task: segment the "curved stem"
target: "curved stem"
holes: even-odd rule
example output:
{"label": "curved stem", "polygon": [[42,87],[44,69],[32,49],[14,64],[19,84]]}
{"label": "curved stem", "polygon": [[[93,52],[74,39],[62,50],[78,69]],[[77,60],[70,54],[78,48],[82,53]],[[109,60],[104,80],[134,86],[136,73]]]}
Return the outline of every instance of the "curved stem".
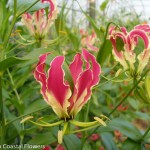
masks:
{"label": "curved stem", "polygon": [[89,101],[87,105],[87,107],[85,119],[84,121],[86,122],[87,121],[90,108],[90,102],[92,101]]}
{"label": "curved stem", "polygon": [[51,123],[47,124],[49,123],[45,124],[38,123],[30,120],[28,121],[38,126],[46,127],[50,127],[62,124],[63,123],[65,122],[62,120],[61,120],[57,122],[49,124]]}
{"label": "curved stem", "polygon": [[97,124],[95,125],[81,129],[73,131],[70,131],[69,134],[72,134],[85,131],[89,130],[93,128],[101,126],[99,125],[101,124]]}
{"label": "curved stem", "polygon": [[150,125],[142,137],[142,139],[144,139],[150,130]]}
{"label": "curved stem", "polygon": [[11,74],[8,68],[7,71],[7,72],[11,82],[13,89],[14,92],[18,100],[19,104],[21,104],[21,100],[17,90],[15,87],[15,84]]}

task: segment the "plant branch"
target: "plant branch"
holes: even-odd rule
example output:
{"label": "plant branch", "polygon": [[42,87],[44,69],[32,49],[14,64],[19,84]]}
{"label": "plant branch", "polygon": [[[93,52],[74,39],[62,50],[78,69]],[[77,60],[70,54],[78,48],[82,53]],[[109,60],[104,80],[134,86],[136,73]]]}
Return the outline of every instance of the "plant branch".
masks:
{"label": "plant branch", "polygon": [[[17,98],[19,104],[21,104],[22,101],[21,100],[17,90],[15,87],[15,84],[11,74],[8,68],[7,71],[7,72],[11,82],[13,89],[14,92]],[[22,145],[24,137],[24,135],[22,134],[20,134],[20,145]],[[21,127],[22,125],[22,130],[24,130],[24,123],[22,123],[22,124]],[[19,150],[23,149],[21,147],[20,146]]]}
{"label": "plant branch", "polygon": [[17,10],[17,0],[14,0],[14,16],[16,16]]}
{"label": "plant branch", "polygon": [[15,87],[15,83],[14,82],[11,74],[8,68],[7,71],[7,72],[11,82],[13,89],[14,92],[18,100],[19,104],[21,104],[21,100],[17,90]]}
{"label": "plant branch", "polygon": [[142,139],[144,139],[150,130],[150,125],[142,137]]}

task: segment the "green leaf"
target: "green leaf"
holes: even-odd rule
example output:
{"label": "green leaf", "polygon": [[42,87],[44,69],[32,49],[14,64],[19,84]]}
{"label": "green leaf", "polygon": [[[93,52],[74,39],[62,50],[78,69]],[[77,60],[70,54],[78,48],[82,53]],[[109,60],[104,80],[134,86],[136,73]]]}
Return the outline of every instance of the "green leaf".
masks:
{"label": "green leaf", "polygon": [[53,132],[45,132],[47,133],[38,134],[29,141],[28,144],[41,145],[48,145],[55,142],[57,140],[52,133]]}
{"label": "green leaf", "polygon": [[109,133],[101,133],[100,136],[104,145],[105,146],[107,150],[117,150],[117,148],[115,144],[113,139],[113,135]]}
{"label": "green leaf", "polygon": [[117,38],[116,41],[116,48],[119,53],[123,48],[124,46],[124,42],[122,38]]}
{"label": "green leaf", "polygon": [[26,66],[34,63],[38,61],[39,60],[39,56],[42,54],[50,52],[54,51],[53,50],[48,48],[39,48],[35,49],[29,53],[25,56],[22,58],[25,60],[29,60],[22,65],[25,66]]}
{"label": "green leaf", "polygon": [[9,57],[4,60],[0,62],[0,72],[2,72],[2,73],[8,68],[14,66],[18,64],[26,61],[26,60],[20,58],[14,57]]}
{"label": "green leaf", "polygon": [[64,3],[59,14],[58,15],[57,19],[55,21],[55,25],[56,31],[58,35],[61,35],[61,32],[59,31],[65,31],[66,22],[65,21],[65,14],[64,13],[65,9],[67,2],[65,5]]}
{"label": "green leaf", "polygon": [[3,11],[3,3],[4,2],[0,1],[0,19],[1,17],[0,22],[0,28],[1,30],[1,26],[3,21],[3,14],[4,16]]}
{"label": "green leaf", "polygon": [[150,99],[150,75],[147,75],[145,79],[145,85],[149,99]]}
{"label": "green leaf", "polygon": [[[7,124],[6,130],[7,128],[6,132],[7,130],[6,135],[7,135],[5,139],[6,141],[4,142],[9,143],[10,141],[13,142],[11,141],[15,141],[16,137],[17,139],[19,134],[20,135],[22,131],[22,125],[20,124],[20,120],[17,120],[12,123],[8,125]],[[7,110],[9,109],[5,106],[4,105],[5,120],[7,122],[11,121],[12,120],[16,119],[16,115],[15,117],[14,114],[11,112],[13,111]]]}
{"label": "green leaf", "polygon": [[147,150],[145,148],[141,143],[135,142],[129,139],[127,139],[123,144],[122,150]]}
{"label": "green leaf", "polygon": [[150,144],[150,132],[148,132],[148,134],[144,137],[143,142],[146,143]]}
{"label": "green leaf", "polygon": [[136,118],[139,118],[146,121],[149,120],[150,120],[150,117],[148,113],[144,112],[136,111],[138,112],[131,112],[133,111],[129,112],[132,113],[130,114]]}
{"label": "green leaf", "polygon": [[148,104],[150,104],[150,98],[146,95],[145,91],[146,90],[140,87],[137,87],[135,91],[134,90],[134,94],[139,101],[140,99],[140,102]]}
{"label": "green leaf", "polygon": [[[46,108],[48,106],[46,102],[42,99],[38,99],[40,100],[33,101],[25,110],[24,114],[32,113],[34,111],[41,110],[39,109]],[[49,109],[51,110],[51,106]]]}
{"label": "green leaf", "polygon": [[85,144],[84,145],[83,150],[92,150],[92,145],[89,144],[91,143],[87,143]]}
{"label": "green leaf", "polygon": [[67,149],[70,150],[80,150],[81,148],[81,142],[78,137],[77,139],[77,136],[72,134],[71,134],[69,135],[65,135],[64,138],[64,143],[66,143]]}
{"label": "green leaf", "polygon": [[[19,14],[28,8],[38,0],[32,0],[28,1],[24,0],[17,0],[17,14]],[[43,8],[49,7],[49,6],[48,2],[47,4],[45,3],[43,3],[40,1],[36,3],[33,7],[28,10],[28,12],[35,11],[36,11]],[[11,7],[13,8],[14,6],[14,4],[12,0],[10,6]]]}
{"label": "green leaf", "polygon": [[9,19],[12,14],[12,11],[11,13],[7,7],[6,9],[6,5],[7,1],[5,0],[1,0],[0,3],[0,44],[3,38],[4,40],[4,38],[6,35],[6,34],[8,31],[10,24]]}
{"label": "green leaf", "polygon": [[106,8],[109,1],[110,0],[105,0],[100,6],[101,11],[104,11]]}
{"label": "green leaf", "polygon": [[108,57],[111,53],[112,49],[112,45],[110,40],[105,40],[101,46],[99,51],[97,55],[97,60],[99,64],[103,65],[103,64]]}
{"label": "green leaf", "polygon": [[119,130],[120,132],[131,139],[135,141],[139,141],[137,140],[141,139],[142,135],[138,129],[133,125],[129,122],[125,120],[118,118],[120,119],[115,119],[111,121],[110,120],[109,126],[115,130]]}

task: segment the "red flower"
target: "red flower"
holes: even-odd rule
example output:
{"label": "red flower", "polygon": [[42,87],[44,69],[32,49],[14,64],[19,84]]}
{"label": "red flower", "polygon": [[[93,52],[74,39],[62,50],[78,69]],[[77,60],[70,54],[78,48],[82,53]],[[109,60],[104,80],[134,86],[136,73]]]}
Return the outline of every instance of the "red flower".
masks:
{"label": "red flower", "polygon": [[[150,26],[148,25],[136,25],[134,29],[129,32],[127,32],[125,27],[121,27],[120,30],[117,30],[116,27],[111,27],[109,32],[111,41],[113,46],[113,54],[115,59],[123,66],[124,70],[130,70],[130,75],[132,76],[136,75],[136,76],[141,74],[143,70],[148,63],[150,56]],[[141,53],[137,55],[135,52],[135,48],[137,47],[138,43],[138,39],[139,37],[143,40],[144,44],[144,49]],[[121,46],[119,50],[119,44],[121,44],[122,41],[123,46],[122,48]],[[135,67],[135,63],[139,64],[137,65],[139,66]],[[118,43],[116,42],[120,41],[120,43]]]}
{"label": "red flower", "polygon": [[46,3],[49,5],[49,9],[48,16],[45,15],[46,13],[44,9],[41,9],[37,11],[32,15],[29,13],[24,13],[22,16],[22,21],[25,26],[26,26],[29,31],[31,35],[35,36],[37,38],[43,38],[47,33],[50,27],[53,23],[54,21],[57,17],[58,9],[57,11],[56,2],[55,0],[41,0],[42,4],[43,2],[43,7],[45,2]]}
{"label": "red flower", "polygon": [[69,66],[70,72],[73,79],[74,85],[74,91],[72,92],[71,88],[68,81],[65,78],[64,69],[63,71],[64,56],[58,56],[54,58],[50,64],[50,67],[47,73],[47,75],[45,71],[45,63],[47,56],[51,53],[44,54],[40,56],[34,75],[36,79],[41,85],[41,93],[43,96],[48,105],[50,105],[56,114],[61,118],[74,118],[74,117],[82,108],[87,102],[89,99],[92,93],[92,87],[98,84],[99,80],[99,76],[101,72],[101,70],[100,66],[97,62],[95,57],[86,50],[84,48],[81,55],[80,53],[76,54],[73,61]]}

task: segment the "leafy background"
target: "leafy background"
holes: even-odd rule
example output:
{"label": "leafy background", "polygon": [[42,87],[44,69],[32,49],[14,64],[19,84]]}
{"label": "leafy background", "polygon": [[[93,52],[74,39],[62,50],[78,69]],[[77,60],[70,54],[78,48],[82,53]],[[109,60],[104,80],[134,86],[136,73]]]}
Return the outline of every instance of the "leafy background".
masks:
{"label": "leafy background", "polygon": [[[5,143],[10,144],[21,144],[25,143],[32,144],[38,144],[49,145],[54,149],[57,145],[57,133],[58,127],[46,128],[36,126],[27,122],[21,125],[20,121],[25,117],[32,115],[36,118],[44,117],[42,118],[49,123],[54,122],[58,119],[49,106],[44,102],[40,92],[40,86],[36,82],[33,76],[33,71],[38,60],[39,55],[51,51],[60,54],[65,54],[66,62],[69,63],[77,52],[81,52],[81,36],[79,32],[80,29],[78,24],[76,24],[72,27],[68,16],[70,10],[66,11],[66,3],[62,4],[55,24],[50,29],[48,37],[51,41],[46,46],[38,49],[36,44],[32,44],[30,45],[28,41],[33,39],[29,34],[26,28],[20,22],[22,12],[35,2],[35,0],[29,2],[21,0],[17,0],[17,9],[14,10],[13,1],[6,8],[7,0],[0,0],[0,54],[4,53],[2,49],[5,49],[5,58],[0,63],[0,74],[3,74],[2,81],[2,89],[4,105],[4,112],[6,125],[5,128]],[[81,149],[85,150],[98,149],[103,148],[107,150],[127,150],[142,150],[149,149],[150,139],[150,133],[145,136],[143,136],[149,125],[150,117],[149,100],[145,99],[145,91],[139,96],[137,92],[132,91],[127,98],[122,107],[119,107],[116,112],[111,115],[107,127],[100,126],[95,129],[82,132],[79,138],[79,133],[65,135],[63,142],[64,147],[69,150],[77,150]],[[81,112],[77,115],[76,119],[80,121],[92,121],[94,116],[98,116],[101,114],[108,115],[112,110],[128,93],[133,86],[132,81],[124,81],[125,77],[124,75],[115,78],[115,74],[120,67],[114,60],[111,53],[112,47],[110,42],[107,38],[107,26],[110,22],[114,22],[118,25],[127,27],[128,30],[133,28],[136,25],[145,21],[140,18],[140,16],[135,16],[131,14],[128,14],[128,19],[124,20],[123,17],[118,17],[118,15],[125,16],[126,12],[125,10],[118,14],[113,16],[109,19],[102,15],[93,20],[81,7],[80,10],[90,24],[92,24],[85,29],[91,32],[93,28],[97,35],[99,41],[96,46],[100,48],[99,53],[92,52],[97,58],[102,67],[102,72],[100,84],[94,89],[90,101],[86,104]],[[40,2],[27,11],[32,12],[44,7]],[[105,0],[100,7],[101,12],[105,13],[108,4],[108,0]],[[16,12],[17,16],[14,21],[10,19],[15,10]],[[95,140],[90,138],[92,134],[96,134],[99,137]],[[23,37],[26,41],[20,38],[19,33]],[[115,134],[118,130],[119,135]],[[82,24],[82,20],[80,20],[80,24]]]}

